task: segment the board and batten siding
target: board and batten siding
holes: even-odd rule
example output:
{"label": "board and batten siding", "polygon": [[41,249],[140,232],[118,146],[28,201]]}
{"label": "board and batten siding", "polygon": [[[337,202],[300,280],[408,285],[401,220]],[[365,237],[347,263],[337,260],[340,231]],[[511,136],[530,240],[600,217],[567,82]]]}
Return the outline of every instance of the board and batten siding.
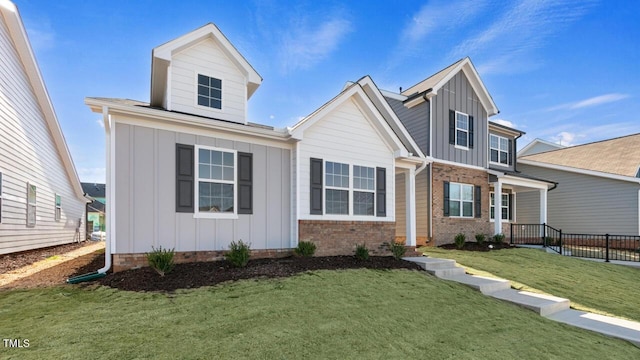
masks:
{"label": "board and batten siding", "polygon": [[[429,231],[429,172],[427,168],[417,175],[415,183],[416,189],[416,235],[419,237],[429,237]],[[406,236],[406,193],[405,178],[406,174],[395,174],[396,184],[396,236]]]}
{"label": "board and batten siding", "polygon": [[[640,190],[640,185],[629,182],[545,168],[522,164],[518,164],[518,169],[526,174],[546,179],[552,179],[558,183],[557,188],[548,192],[548,208],[547,217],[549,225],[568,233],[638,235],[639,231],[638,194]],[[536,211],[527,208],[538,205],[539,200],[529,204],[518,192],[517,220],[521,222],[529,217],[521,218],[521,211]]]}
{"label": "board and batten siding", "polygon": [[[246,115],[246,99],[247,95],[246,78],[225,54],[218,43],[212,39],[207,39],[181,51],[173,56],[170,68],[170,110],[209,117],[241,123],[245,123]],[[197,74],[222,79],[222,110],[197,105]]]}
{"label": "board and batten siding", "polygon": [[[116,235],[115,253],[142,253],[150,251],[152,247],[174,248],[178,252],[227,250],[231,241],[241,240],[251,244],[251,249],[284,249],[290,247],[291,230],[290,197],[290,150],[247,142],[226,140],[222,137],[203,136],[121,123],[116,123]],[[191,145],[201,145],[253,153],[253,215],[239,214],[237,219],[220,219],[194,218],[194,213],[175,213],[175,149],[176,143]]]}
{"label": "board and batten siding", "polygon": [[[84,221],[77,234],[79,220],[84,220],[85,202],[78,198],[61,159],[27,75],[16,51],[4,22],[0,20],[0,173],[2,173],[2,206],[0,222],[0,254],[10,253],[74,242],[78,235],[84,241]],[[26,227],[27,197],[27,182],[36,186],[36,227]],[[55,194],[61,195],[61,221],[55,221]]]}
{"label": "board and batten siding", "polygon": [[[437,95],[432,98],[433,144],[433,158],[482,167],[487,167],[488,137],[488,130],[487,113],[464,73],[459,72],[439,90]],[[474,148],[466,150],[457,148],[449,143],[449,110],[453,110],[468,114],[474,117]]]}
{"label": "board and batten siding", "polygon": [[[300,219],[307,220],[322,220],[326,219],[337,220],[353,220],[357,217],[342,215],[310,215],[310,158],[319,158],[327,161],[351,164],[350,175],[351,182],[353,177],[353,165],[372,167],[384,167],[386,171],[386,217],[366,216],[358,216],[357,220],[386,221],[395,221],[395,192],[394,159],[393,152],[380,136],[373,126],[351,98],[339,106],[305,131],[303,140],[297,144],[299,157],[299,169]],[[324,190],[323,192],[323,211],[326,207]],[[352,207],[351,200],[348,206]]]}
{"label": "board and batten siding", "polygon": [[430,139],[429,132],[429,113],[430,109],[429,102],[424,102],[411,108],[405,107],[402,101],[387,97],[385,98],[408,132],[425,155],[429,156],[430,147],[429,144]]}

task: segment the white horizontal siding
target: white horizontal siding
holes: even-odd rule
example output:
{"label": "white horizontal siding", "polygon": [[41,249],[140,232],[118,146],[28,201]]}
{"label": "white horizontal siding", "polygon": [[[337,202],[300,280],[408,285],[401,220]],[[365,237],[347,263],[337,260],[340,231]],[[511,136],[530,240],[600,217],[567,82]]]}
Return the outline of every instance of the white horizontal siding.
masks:
{"label": "white horizontal siding", "polygon": [[[171,102],[170,106],[171,110],[242,123],[246,123],[246,77],[226,55],[214,39],[206,39],[193,46],[173,55],[171,65],[171,81],[170,85]],[[197,89],[197,73],[217,78],[222,79],[222,110],[210,109],[197,105],[196,99]]]}
{"label": "white horizontal siding", "polygon": [[[0,254],[56,245],[74,241],[78,220],[84,217],[84,202],[76,196],[29,81],[4,22],[0,21],[0,171],[2,175],[2,211],[0,215]],[[27,182],[37,186],[36,207],[36,226],[32,228],[26,227],[26,214]],[[55,194],[60,195],[62,200],[62,212],[60,221],[55,221]],[[84,224],[79,228],[84,239]]]}
{"label": "white horizontal siding", "polygon": [[[300,218],[305,219],[322,219],[324,216],[310,215],[310,203],[309,186],[303,184],[310,184],[310,158],[320,158],[326,161],[339,162],[371,167],[386,167],[386,175],[387,217],[365,217],[373,221],[390,220],[395,220],[395,188],[394,159],[393,152],[380,136],[371,123],[352,100],[347,100],[304,132],[304,139],[298,144],[300,151],[299,169],[300,185]],[[346,220],[352,220],[347,216],[341,216]]]}
{"label": "white horizontal siding", "polygon": [[[634,235],[638,235],[639,231],[638,196],[640,185],[629,182],[621,181],[527,165],[519,164],[518,170],[530,175],[558,182],[558,187],[548,193],[548,222],[551,226],[561,229],[565,232],[578,233]],[[526,202],[522,201],[522,197],[518,193],[518,215],[523,207],[528,206]],[[522,220],[519,215],[518,221]]]}

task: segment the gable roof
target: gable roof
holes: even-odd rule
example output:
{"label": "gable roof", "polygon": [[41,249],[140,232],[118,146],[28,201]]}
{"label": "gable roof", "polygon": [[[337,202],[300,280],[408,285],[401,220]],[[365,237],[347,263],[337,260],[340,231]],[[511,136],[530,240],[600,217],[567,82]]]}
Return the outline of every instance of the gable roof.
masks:
{"label": "gable roof", "polygon": [[640,133],[622,137],[559,149],[521,157],[518,161],[536,166],[537,163],[555,165],[616,175],[627,177],[637,177],[640,166]]}
{"label": "gable roof", "polygon": [[106,186],[105,184],[95,183],[81,183],[84,192],[89,196],[93,198],[105,198],[106,196]]}
{"label": "gable roof", "polygon": [[48,93],[32,49],[28,37],[17,8],[10,0],[0,0],[0,15],[4,20],[9,31],[9,34],[18,54],[43,116],[66,172],[68,179],[78,198],[84,198],[84,194],[72,159]]}
{"label": "gable roof", "polygon": [[[526,156],[531,154],[528,153],[538,145],[547,146],[553,149],[552,150],[565,148],[566,146],[560,144],[554,143],[538,138],[536,138],[520,150],[517,154],[519,156]],[[540,151],[534,152],[536,153],[545,152],[551,150],[546,150]]]}
{"label": "gable roof", "polygon": [[242,73],[246,76],[247,82],[247,99],[249,99],[262,82],[262,78],[257,72],[219,29],[213,22],[208,24],[157,47],[152,50],[151,96],[150,101],[152,106],[161,107],[166,94],[167,80],[167,70],[172,60],[174,54],[183,50],[206,39],[213,39],[220,45],[222,50]]}
{"label": "gable roof", "polygon": [[403,91],[401,94],[409,97],[408,101],[423,94],[427,96],[435,96],[441,88],[459,72],[463,71],[487,112],[488,116],[497,115],[499,111],[491,96],[484,85],[469,57],[465,57],[433,75]]}
{"label": "gable roof", "polygon": [[375,120],[373,124],[382,136],[384,141],[392,146],[394,150],[399,151],[396,156],[410,157],[410,152],[390,126],[388,122],[368,96],[360,83],[356,82],[346,87],[343,91],[306,117],[288,129],[291,137],[299,140],[303,139],[304,131],[312,126],[321,119],[349,99],[354,98],[362,110],[368,113],[369,117]]}

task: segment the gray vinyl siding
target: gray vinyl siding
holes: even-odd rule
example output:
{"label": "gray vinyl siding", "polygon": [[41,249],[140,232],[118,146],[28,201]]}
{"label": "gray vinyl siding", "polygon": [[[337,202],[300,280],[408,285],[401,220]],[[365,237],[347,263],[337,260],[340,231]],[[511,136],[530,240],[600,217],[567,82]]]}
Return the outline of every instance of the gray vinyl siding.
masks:
{"label": "gray vinyl siding", "polygon": [[[416,176],[416,235],[420,237],[428,237],[429,235],[429,191],[429,180],[430,178],[428,169],[426,169]],[[395,175],[396,177],[396,235],[401,236],[406,236],[406,198],[405,175],[401,173]]]}
{"label": "gray vinyl siding", "polygon": [[[526,192],[518,192],[516,200],[517,202],[516,206],[515,219],[518,224],[540,224],[540,191],[528,191]],[[553,227],[553,222],[549,222]]]}
{"label": "gray vinyl siding", "polygon": [[[0,254],[9,253],[69,243],[85,237],[84,225],[80,226],[77,234],[78,219],[84,219],[84,200],[78,197],[70,180],[28,78],[4,23],[0,15],[0,173],[2,173],[2,208],[0,216]],[[27,182],[37,187],[36,198],[36,227],[26,227],[27,197]],[[55,221],[55,194],[61,195],[61,221]]]}
{"label": "gray vinyl siding", "polygon": [[548,144],[542,143],[537,143],[525,152],[521,154],[520,155],[520,156],[524,156],[536,154],[549,151],[557,150],[562,147],[557,146],[553,146]]}
{"label": "gray vinyl siding", "polygon": [[494,130],[489,131],[489,135],[494,135],[502,137],[507,139],[511,141],[511,149],[512,165],[508,165],[495,163],[491,163],[490,152],[490,138],[486,148],[489,164],[489,166],[493,168],[503,170],[514,171],[514,165],[516,162],[516,141],[513,136],[508,135]]}
{"label": "gray vinyl siding", "polygon": [[402,101],[390,98],[385,98],[406,129],[425,155],[429,156],[429,110],[430,112],[429,102],[424,102],[412,108],[405,107]]}
{"label": "gray vinyl siding", "polygon": [[[289,150],[237,141],[188,134],[117,123],[116,128],[116,246],[115,253],[144,253],[157,246],[173,248],[177,251],[200,251],[227,250],[231,241],[242,240],[251,244],[251,249],[281,249],[290,247],[291,221],[290,205],[291,171],[290,166],[291,156]],[[238,219],[217,219],[195,218],[193,213],[175,213],[175,147],[176,143],[232,149],[253,154],[253,215],[238,215]]]}
{"label": "gray vinyl siding", "polygon": [[[558,187],[548,193],[548,224],[566,232],[578,233],[638,235],[639,228],[638,200],[640,188],[640,184],[544,168],[520,164],[519,170],[527,174],[542,178],[551,179],[558,182]],[[518,193],[518,211],[524,208],[526,204]],[[519,216],[517,221],[523,220]]]}
{"label": "gray vinyl siding", "polygon": [[[438,94],[432,98],[433,142],[433,158],[482,167],[487,167],[488,129],[487,114],[475,92],[463,72],[460,72],[439,90]],[[449,110],[454,110],[474,116],[474,148],[466,150],[458,149],[453,145],[449,144]]]}

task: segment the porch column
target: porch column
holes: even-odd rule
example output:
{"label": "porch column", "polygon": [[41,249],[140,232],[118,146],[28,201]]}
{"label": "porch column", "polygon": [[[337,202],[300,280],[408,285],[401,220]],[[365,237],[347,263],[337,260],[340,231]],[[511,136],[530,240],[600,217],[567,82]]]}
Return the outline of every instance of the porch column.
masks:
{"label": "porch column", "polygon": [[502,184],[499,179],[494,185],[494,234],[496,235],[502,233],[502,220],[501,216],[502,212]]}
{"label": "porch column", "polygon": [[540,224],[546,224],[547,222],[547,189],[540,189]]}
{"label": "porch column", "polygon": [[405,200],[406,208],[406,239],[405,246],[416,246],[416,207],[415,184],[415,169],[410,167],[405,174],[405,190],[406,202]]}

